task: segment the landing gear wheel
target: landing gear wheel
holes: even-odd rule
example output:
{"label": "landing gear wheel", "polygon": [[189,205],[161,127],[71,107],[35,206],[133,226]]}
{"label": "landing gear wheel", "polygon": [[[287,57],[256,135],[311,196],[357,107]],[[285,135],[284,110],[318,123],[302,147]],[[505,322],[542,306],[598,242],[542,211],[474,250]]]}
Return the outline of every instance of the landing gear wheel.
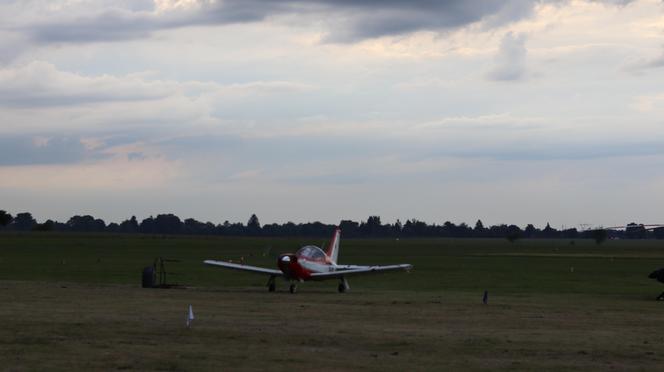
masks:
{"label": "landing gear wheel", "polygon": [[268,287],[268,291],[270,292],[274,292],[276,290],[275,277],[276,276],[270,276],[270,277],[266,285]]}
{"label": "landing gear wheel", "polygon": [[340,283],[338,287],[338,291],[339,293],[343,293],[347,292],[350,288],[350,287],[347,281],[344,277],[341,277],[340,279]]}
{"label": "landing gear wheel", "polygon": [[296,293],[297,288],[296,284],[291,284],[289,290],[290,288],[290,293]]}

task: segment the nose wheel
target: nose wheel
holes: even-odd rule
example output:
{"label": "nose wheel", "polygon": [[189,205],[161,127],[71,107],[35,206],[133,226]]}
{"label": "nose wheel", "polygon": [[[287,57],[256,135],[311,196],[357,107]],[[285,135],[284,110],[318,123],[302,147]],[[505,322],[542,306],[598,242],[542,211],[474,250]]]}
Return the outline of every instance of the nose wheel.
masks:
{"label": "nose wheel", "polygon": [[296,284],[291,284],[289,289],[292,294],[296,293],[297,289],[297,288]]}

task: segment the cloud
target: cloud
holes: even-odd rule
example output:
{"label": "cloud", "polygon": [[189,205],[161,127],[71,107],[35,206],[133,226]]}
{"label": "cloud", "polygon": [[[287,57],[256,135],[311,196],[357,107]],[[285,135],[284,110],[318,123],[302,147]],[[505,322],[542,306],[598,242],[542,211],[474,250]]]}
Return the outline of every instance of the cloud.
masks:
{"label": "cloud", "polygon": [[55,66],[46,62],[36,61],[19,67],[0,69],[0,106],[24,107],[77,105],[105,101],[130,101],[160,99],[173,92],[173,87],[167,84],[155,83],[151,85],[136,78],[122,78],[106,75],[89,77],[78,74],[58,70]]}
{"label": "cloud", "polygon": [[17,34],[8,32],[4,32],[0,29],[0,66],[12,62],[19,56],[27,49],[25,37]]}
{"label": "cloud", "polygon": [[[287,99],[315,89],[311,85],[287,81],[256,81],[225,85],[210,82],[157,80],[148,80],[143,73],[123,76],[103,75],[88,76],[60,70],[50,63],[37,61],[22,66],[0,69],[0,166],[92,163],[111,158],[121,158],[136,162],[164,155],[176,158],[188,151],[199,153],[218,151],[219,146],[233,145],[239,140],[227,133],[252,133],[254,126],[250,121],[236,119],[243,111],[232,111],[233,107],[245,105],[250,110],[260,107],[268,111],[275,96]],[[203,146],[201,142],[191,143],[186,139],[193,133],[209,141]]]}
{"label": "cloud", "polygon": [[192,26],[219,25],[260,21],[273,12],[278,14],[279,2],[263,2],[255,1],[211,1],[157,2],[157,7],[151,11],[112,7],[74,16],[68,16],[65,12],[56,20],[50,17],[16,28],[24,32],[33,40],[39,43],[78,43],[123,41],[147,38],[155,31]]}
{"label": "cloud", "polygon": [[664,93],[661,94],[645,95],[635,97],[631,103],[630,107],[635,110],[643,113],[652,112],[658,113],[664,111]]}
{"label": "cloud", "polygon": [[230,97],[237,98],[294,92],[306,92],[315,88],[309,84],[286,81],[255,81],[225,85],[209,82],[187,81],[183,82],[163,80],[149,80],[138,74],[123,76],[102,75],[88,76],[60,70],[48,62],[35,61],[19,67],[0,69],[0,106],[17,107],[72,106],[92,103],[129,101],[135,102],[166,99],[174,96],[197,97],[208,94],[220,97]]}
{"label": "cloud", "polygon": [[471,1],[458,0],[446,1],[432,1],[423,0],[410,2],[394,1],[381,2],[365,1],[321,1],[331,10],[341,13],[347,21],[341,21],[330,34],[329,39],[335,41],[352,42],[370,38],[401,35],[419,31],[447,31],[457,29],[486,20],[490,21],[491,26],[496,26],[515,21],[531,13],[533,7],[540,1],[522,1],[518,0],[500,1],[487,0]]}
{"label": "cloud", "polygon": [[[188,27],[215,26],[265,22],[312,30],[316,36],[311,40],[328,43],[354,43],[384,37],[397,37],[420,32],[445,33],[476,27],[481,30],[491,30],[511,23],[530,18],[541,4],[566,4],[566,0],[454,0],[442,1],[420,0],[411,1],[329,0],[156,0],[142,3],[104,1],[90,2],[65,2],[58,6],[52,5],[45,11],[29,7],[7,10],[18,15],[4,29],[9,38],[21,40],[20,48],[2,48],[12,51],[9,56],[0,55],[0,62],[11,60],[32,42],[43,45],[68,43],[75,44],[134,41],[154,37],[156,32]],[[632,2],[627,0],[602,1],[607,6],[623,7]],[[511,79],[502,79],[496,71],[498,81]]]}
{"label": "cloud", "polygon": [[202,0],[198,1],[157,1],[152,11],[112,8],[102,9],[96,12],[71,16],[64,12],[18,27],[33,40],[40,43],[69,43],[110,42],[148,38],[154,31],[191,26],[222,25],[262,21],[282,17],[295,18],[302,21],[328,25],[326,40],[337,42],[354,42],[366,39],[407,34],[420,31],[448,31],[483,22],[485,26],[491,28],[522,19],[530,15],[534,7],[546,0],[456,0],[442,1],[420,0],[406,2],[394,0],[383,1],[353,0],[334,1],[330,0],[303,1],[299,0],[231,0],[219,1]]}
{"label": "cloud", "polygon": [[526,63],[527,49],[525,45],[526,39],[525,34],[515,34],[508,32],[502,39],[497,55],[495,56],[493,69],[488,74],[488,79],[498,81],[510,81],[521,80],[526,75]]}
{"label": "cloud", "polygon": [[149,188],[153,190],[177,179],[181,173],[179,162],[170,162],[162,158],[132,159],[112,158],[101,161],[79,164],[39,164],[8,166],[0,166],[0,189],[38,190],[49,195],[56,190],[65,190],[69,192],[79,190],[134,190],[138,188]]}
{"label": "cloud", "polygon": [[635,1],[636,0],[592,0],[592,1],[606,4],[622,6],[626,6]]}
{"label": "cloud", "polygon": [[246,109],[254,110],[258,105],[264,109],[275,106],[274,99],[290,100],[316,89],[308,84],[289,81],[254,81],[224,85],[212,82],[163,80],[151,79],[143,74],[115,75],[85,75],[61,70],[51,63],[36,61],[20,66],[0,70],[0,135],[10,136],[14,134],[52,136],[54,132],[69,133],[73,131],[86,136],[116,136],[124,134],[132,138],[161,138],[170,132],[190,130],[195,127],[242,125],[223,121],[235,119]]}
{"label": "cloud", "polygon": [[642,72],[646,70],[655,69],[664,67],[664,46],[660,54],[660,55],[650,58],[643,58],[634,62],[630,63],[625,66],[625,70],[637,73],[637,74]]}
{"label": "cloud", "polygon": [[660,56],[653,59],[645,63],[644,67],[647,68],[659,68],[664,67],[664,51]]}
{"label": "cloud", "polygon": [[[441,209],[451,216],[483,213],[477,206],[521,196],[517,190],[535,194],[571,165],[584,163],[568,190],[546,187],[552,202],[539,205],[543,211],[563,199],[578,202],[575,191],[599,165],[608,173],[597,182],[625,196],[625,189],[615,185],[624,180],[652,186],[644,177],[616,177],[615,169],[652,174],[662,160],[661,91],[656,80],[615,73],[617,67],[634,56],[644,56],[643,65],[654,69],[660,65],[661,2],[641,1],[620,9],[611,4],[587,1],[561,2],[562,7],[546,1],[306,1],[225,1],[161,0],[157,2],[119,1],[23,0],[35,8],[28,12],[7,10],[0,5],[0,59],[11,64],[0,70],[0,186],[37,190],[22,199],[6,195],[15,208],[46,211],[42,204],[54,203],[76,209],[99,199],[94,215],[115,208],[121,215],[151,211],[138,205],[153,202],[150,208],[181,205],[193,214],[218,213],[225,218],[272,209],[272,218],[321,218],[320,212],[364,215],[380,206],[394,206],[394,195],[402,195],[391,213],[402,217],[417,210],[439,218]],[[463,206],[477,194],[491,195],[496,181],[516,176],[531,183],[504,181],[500,196]],[[490,84],[485,80],[512,81],[531,77],[534,71],[543,73],[533,84]],[[50,182],[73,195],[65,204]],[[79,184],[88,187],[90,198],[82,200]],[[146,185],[150,191],[134,194],[135,185]],[[100,192],[125,186],[126,194]],[[35,195],[48,195],[51,200],[35,201]],[[149,180],[141,181],[143,173],[152,174]],[[648,168],[642,161],[656,159]],[[459,202],[456,210],[445,204]],[[329,200],[342,200],[331,207]]]}
{"label": "cloud", "polygon": [[13,165],[50,164],[63,164],[78,163],[87,159],[102,159],[105,155],[88,148],[87,148],[80,138],[60,136],[47,137],[17,136],[10,136],[8,137],[0,137],[0,166]]}

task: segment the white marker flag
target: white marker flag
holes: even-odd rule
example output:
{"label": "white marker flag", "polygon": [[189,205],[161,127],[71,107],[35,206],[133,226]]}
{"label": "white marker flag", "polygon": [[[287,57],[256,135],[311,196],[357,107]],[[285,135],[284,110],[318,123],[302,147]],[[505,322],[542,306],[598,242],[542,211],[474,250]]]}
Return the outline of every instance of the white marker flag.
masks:
{"label": "white marker flag", "polygon": [[189,306],[188,313],[186,317],[186,324],[187,328],[190,328],[193,321],[195,319],[193,311],[191,304]]}

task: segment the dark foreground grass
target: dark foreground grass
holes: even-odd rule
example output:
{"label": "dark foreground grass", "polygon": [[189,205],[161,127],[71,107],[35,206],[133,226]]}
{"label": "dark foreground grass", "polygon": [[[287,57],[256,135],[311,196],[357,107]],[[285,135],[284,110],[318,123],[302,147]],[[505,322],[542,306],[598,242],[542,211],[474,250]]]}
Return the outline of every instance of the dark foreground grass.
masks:
{"label": "dark foreground grass", "polygon": [[[0,370],[239,370],[478,370],[482,369],[571,370],[658,370],[664,363],[664,304],[652,300],[663,288],[645,276],[664,263],[664,251],[659,242],[609,242],[601,247],[586,241],[517,241],[514,245],[502,240],[343,240],[340,261],[350,263],[413,263],[415,271],[352,279],[350,294],[335,294],[336,282],[304,283],[296,295],[287,294],[283,282],[278,293],[266,293],[265,278],[203,266],[200,262],[207,258],[237,259],[242,256],[251,264],[274,265],[272,257],[262,255],[270,245],[273,252],[292,251],[309,240],[292,239],[234,239],[38,234],[18,235],[0,233]],[[189,285],[189,289],[149,290],[138,288],[141,268],[158,255],[183,260],[170,269],[181,274],[176,280]],[[184,327],[187,305],[192,304],[197,318],[192,329]],[[489,290],[489,305],[481,304],[483,290]]]}

